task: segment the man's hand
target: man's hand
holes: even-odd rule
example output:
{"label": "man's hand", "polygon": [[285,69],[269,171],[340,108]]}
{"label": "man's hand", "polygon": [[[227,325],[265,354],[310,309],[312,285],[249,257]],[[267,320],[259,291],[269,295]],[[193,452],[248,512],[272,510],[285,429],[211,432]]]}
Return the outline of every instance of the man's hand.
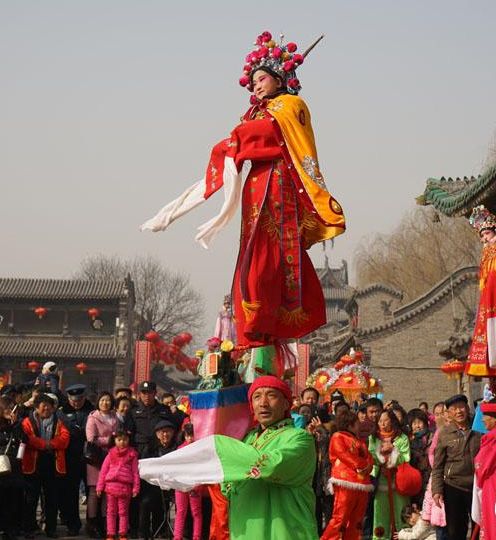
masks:
{"label": "man's hand", "polygon": [[436,506],[440,508],[444,502],[444,499],[442,494],[437,493],[433,495],[433,500]]}
{"label": "man's hand", "polygon": [[102,491],[97,491],[96,494],[97,492],[97,497],[101,497],[102,495]]}

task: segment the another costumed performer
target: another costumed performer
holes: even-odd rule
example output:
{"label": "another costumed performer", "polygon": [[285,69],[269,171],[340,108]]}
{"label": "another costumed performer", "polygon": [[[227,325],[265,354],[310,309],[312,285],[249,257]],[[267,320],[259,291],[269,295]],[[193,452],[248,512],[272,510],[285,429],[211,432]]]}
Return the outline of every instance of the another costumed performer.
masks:
{"label": "another costumed performer", "polygon": [[329,454],[332,467],[331,477],[329,481],[334,493],[334,500],[332,517],[320,540],[357,540],[361,537],[363,521],[366,512],[370,492],[374,489],[370,476],[374,462],[365,442],[358,438],[359,424],[357,415],[349,410],[345,410],[336,417],[338,431],[331,438],[329,449]]}
{"label": "another costumed performer", "polygon": [[[481,529],[481,539],[491,539],[496,538],[496,399],[492,399],[489,403],[481,403],[480,409],[483,415],[483,420],[488,433],[482,437],[480,449],[475,459],[475,476],[473,508],[472,512],[474,520],[477,521]],[[478,508],[479,512],[474,512],[474,507]]]}
{"label": "another costumed performer", "polygon": [[248,398],[258,427],[248,433],[242,442],[230,437],[219,435],[208,436],[162,458],[140,460],[140,474],[143,479],[162,488],[189,490],[200,484],[212,484],[223,483],[223,491],[229,502],[229,527],[231,539],[242,540],[262,539],[269,540],[316,540],[318,536],[315,515],[315,496],[312,489],[312,481],[316,460],[314,439],[307,431],[294,427],[290,414],[292,395],[290,388],[281,380],[273,376],[265,376],[257,378],[249,389]]}
{"label": "another costumed performer", "polygon": [[[344,233],[345,221],[341,206],[328,191],[319,167],[309,110],[298,94],[301,88],[295,72],[313,46],[303,54],[298,54],[296,43],[278,44],[269,32],[265,32],[256,39],[256,48],[248,54],[240,84],[252,92],[251,106],[229,136],[213,148],[205,177],[186,190],[180,197],[167,205],[142,226],[142,230],[163,231],[175,220],[202,203],[223,186],[225,199],[220,213],[199,228],[196,238],[206,249],[214,237],[232,218],[242,198],[240,249],[234,274],[232,295],[238,349],[276,345],[278,364],[274,372],[280,374],[289,366],[284,364],[286,340],[302,337],[326,323],[325,303],[320,283],[307,251],[314,244]],[[243,165],[252,162],[243,186],[241,175]]]}
{"label": "another costumed performer", "polygon": [[469,221],[479,234],[483,247],[480,266],[479,280],[480,296],[477,316],[466,368],[466,374],[478,377],[496,377],[496,216],[481,205],[473,209]]}

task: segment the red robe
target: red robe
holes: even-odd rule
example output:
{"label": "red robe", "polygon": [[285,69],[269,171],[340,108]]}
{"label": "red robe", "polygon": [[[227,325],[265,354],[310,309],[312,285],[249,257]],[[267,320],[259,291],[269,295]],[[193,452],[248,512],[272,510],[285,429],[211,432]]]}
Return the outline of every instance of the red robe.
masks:
{"label": "red robe", "polygon": [[319,280],[306,249],[311,245],[305,234],[307,228],[317,221],[313,205],[302,185],[285,144],[285,140],[275,118],[259,107],[250,108],[239,126],[231,133],[231,137],[221,142],[213,149],[206,177],[206,198],[219,189],[224,160],[227,155],[233,158],[239,171],[245,160],[251,160],[252,166],[242,191],[242,206],[240,248],[233,281],[232,294],[238,347],[245,348],[261,346],[292,338],[299,338],[315,330],[326,323],[325,301]]}
{"label": "red robe", "polygon": [[496,429],[494,429],[482,437],[480,449],[475,459],[475,478],[477,487],[481,490],[481,515],[482,519],[480,524],[482,533],[481,538],[485,540],[496,539]]}
{"label": "red robe", "polygon": [[466,374],[478,377],[496,377],[496,243],[484,245],[480,267],[480,296],[477,316],[466,368]]}

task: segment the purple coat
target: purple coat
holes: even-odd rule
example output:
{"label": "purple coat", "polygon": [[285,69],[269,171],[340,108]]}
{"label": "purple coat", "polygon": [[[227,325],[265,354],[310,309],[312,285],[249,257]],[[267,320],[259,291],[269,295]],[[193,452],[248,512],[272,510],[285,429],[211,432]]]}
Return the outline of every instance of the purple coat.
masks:
{"label": "purple coat", "polygon": [[[111,411],[108,415],[103,415],[100,411],[96,410],[89,414],[86,426],[86,436],[87,440],[93,442],[99,446],[106,450],[108,449],[111,435],[118,429],[119,423],[115,412]],[[100,468],[87,464],[87,484],[90,486],[97,486]]]}

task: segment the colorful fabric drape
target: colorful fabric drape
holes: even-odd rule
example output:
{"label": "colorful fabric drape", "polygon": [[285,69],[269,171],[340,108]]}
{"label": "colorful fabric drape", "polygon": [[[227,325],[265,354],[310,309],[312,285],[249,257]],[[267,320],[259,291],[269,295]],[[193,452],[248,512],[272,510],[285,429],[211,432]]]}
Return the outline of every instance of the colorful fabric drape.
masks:
{"label": "colorful fabric drape", "polygon": [[484,246],[481,260],[479,281],[480,297],[477,316],[466,368],[466,374],[481,377],[496,377],[496,244],[489,243]]}
{"label": "colorful fabric drape", "polygon": [[191,411],[190,418],[195,427],[195,436],[197,440],[213,434],[221,434],[236,438],[241,440],[252,426],[252,416],[249,406],[247,396],[248,387],[243,385],[205,391],[194,391],[189,394]]}
{"label": "colorful fabric drape", "polygon": [[486,539],[496,538],[496,429],[491,431],[482,437],[480,449],[475,459],[475,475],[474,490],[476,495],[474,498],[480,503],[480,515],[474,517],[481,527],[481,538]]}

